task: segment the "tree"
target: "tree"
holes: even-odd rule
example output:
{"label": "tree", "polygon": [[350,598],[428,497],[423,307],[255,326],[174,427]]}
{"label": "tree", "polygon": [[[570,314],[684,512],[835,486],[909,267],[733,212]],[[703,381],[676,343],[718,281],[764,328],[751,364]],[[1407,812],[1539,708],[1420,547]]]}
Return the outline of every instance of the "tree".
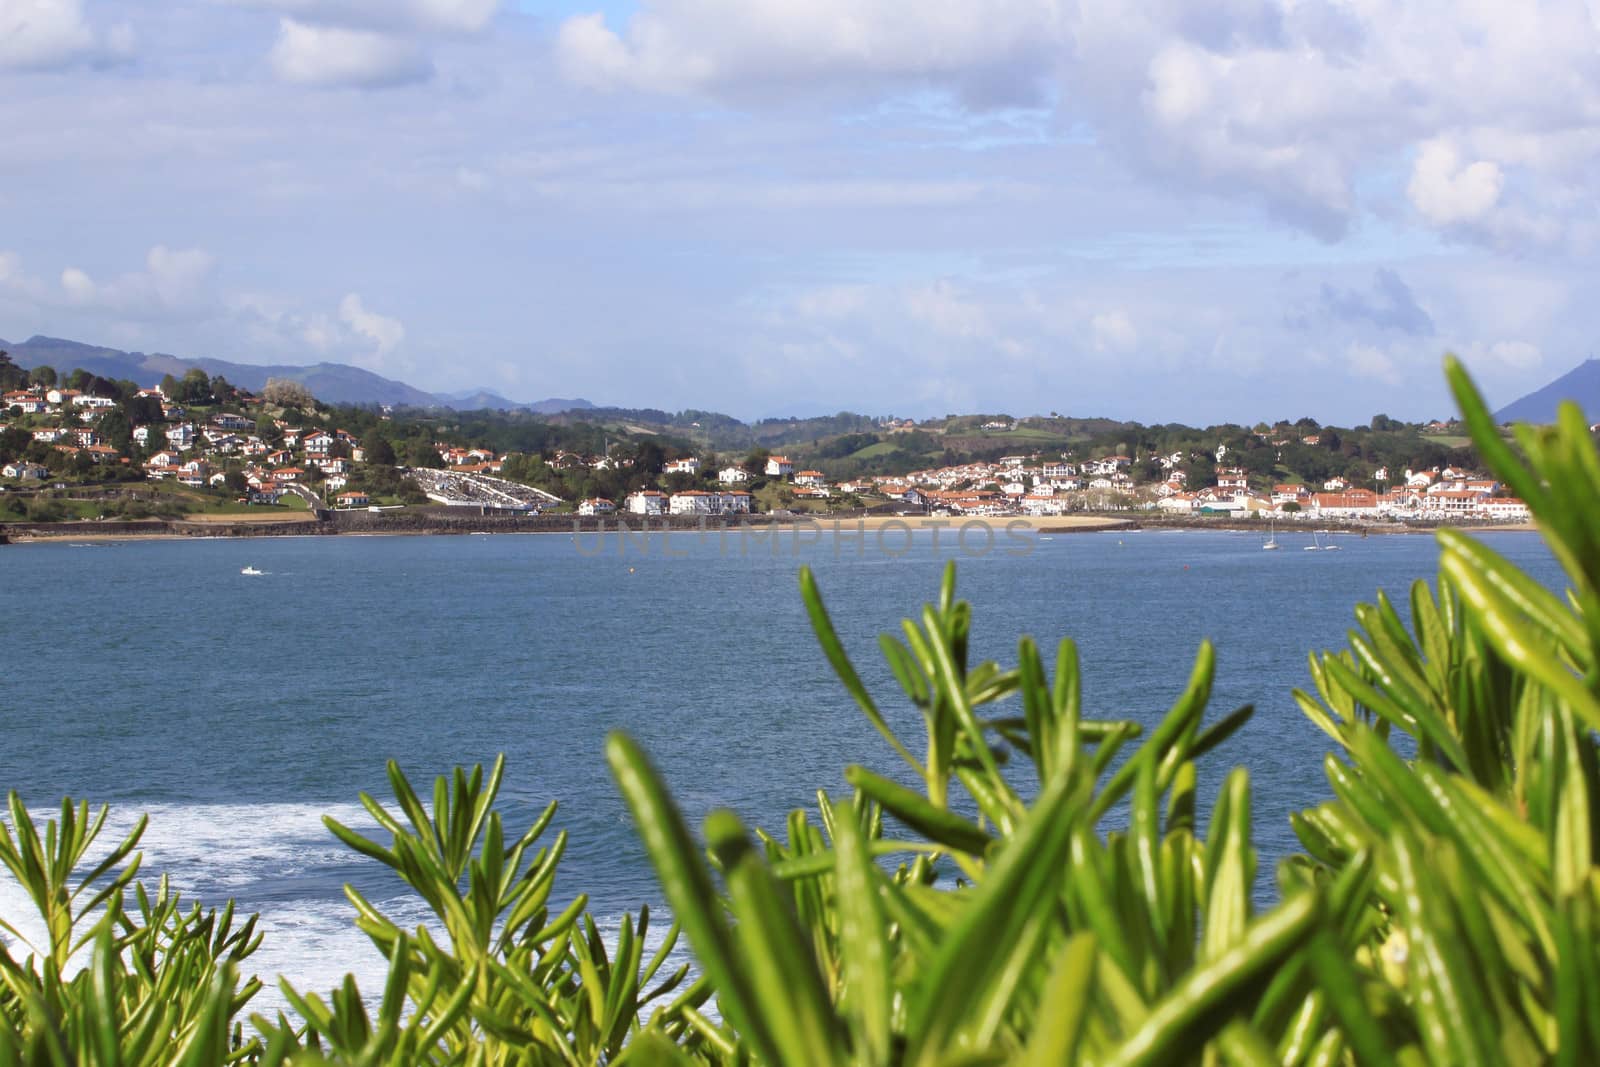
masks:
{"label": "tree", "polygon": [[8,352],[0,349],[0,389],[9,390],[15,389],[27,384],[29,374],[13,362]]}
{"label": "tree", "polygon": [[32,384],[52,389],[57,383],[57,373],[53,366],[44,365],[35,368],[28,372],[27,379]]}
{"label": "tree", "polygon": [[161,423],[164,417],[161,402],[153,396],[143,396],[133,395],[122,401],[122,409],[130,423],[135,426],[157,424]]}
{"label": "tree", "polygon": [[96,424],[96,431],[108,445],[117,449],[120,453],[127,454],[131,448],[132,440],[131,436],[132,426],[124,410],[120,409],[112,409],[104,414]]}
{"label": "tree", "polygon": [[394,466],[398,461],[396,452],[388,438],[380,434],[372,433],[363,440],[363,449],[365,456],[365,463],[381,466]]}
{"label": "tree", "polygon": [[405,453],[408,466],[437,469],[443,467],[443,461],[437,449],[432,442],[424,438],[415,438],[406,444]]}
{"label": "tree", "polygon": [[767,462],[771,454],[768,449],[759,447],[751,450],[744,460],[741,465],[746,472],[755,475],[764,474]]}
{"label": "tree", "polygon": [[665,450],[659,442],[652,440],[647,440],[640,443],[635,454],[635,469],[649,475],[658,474],[662,469],[666,460]]}
{"label": "tree", "polygon": [[275,406],[287,408],[312,409],[316,402],[309,388],[302,383],[290,379],[276,378],[268,378],[261,395],[265,401]]}

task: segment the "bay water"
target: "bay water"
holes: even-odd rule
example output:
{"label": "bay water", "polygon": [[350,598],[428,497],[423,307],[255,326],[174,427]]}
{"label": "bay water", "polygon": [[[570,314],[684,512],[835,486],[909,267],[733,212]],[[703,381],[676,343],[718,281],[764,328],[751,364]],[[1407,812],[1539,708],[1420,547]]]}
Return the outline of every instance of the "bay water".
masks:
{"label": "bay water", "polygon": [[[1183,531],[958,539],[948,532],[864,538],[779,534],[774,544],[687,533],[628,538],[567,535],[253,539],[21,545],[0,548],[0,788],[15,790],[38,817],[69,796],[112,805],[114,829],[147,812],[145,876],[168,873],[188,897],[262,913],[265,943],[252,962],[270,987],[256,1007],[276,1006],[275,975],[323,992],[352,970],[368,992],[381,990],[382,958],[355,927],[342,888],[351,883],[404,924],[424,918],[395,875],[339,845],[321,824],[323,814],[369,828],[357,793],[389,799],[384,761],[396,758],[425,796],[435,774],[507,754],[503,804],[509,833],[528,825],[551,799],[571,840],[558,883],[559,904],[587,891],[594,913],[611,921],[661,897],[602,758],[607,732],[626,729],[645,746],[693,822],[718,805],[778,833],[790,808],[813,805],[817,788],[843,793],[842,768],[855,761],[895,774],[898,760],[859,714],[818,650],[797,591],[797,567],[812,565],[845,644],[893,723],[918,750],[921,723],[881,662],[875,638],[934,598],[945,561],[958,561],[958,594],[974,602],[973,656],[1013,665],[1018,635],[1034,634],[1052,664],[1056,640],[1072,635],[1083,658],[1086,714],[1154,722],[1180,693],[1201,639],[1216,642],[1218,669],[1210,720],[1246,702],[1258,708],[1252,723],[1202,765],[1201,795],[1212,795],[1232,764],[1250,768],[1266,893],[1273,860],[1296,849],[1287,816],[1328,796],[1319,761],[1330,744],[1294,707],[1290,690],[1308,686],[1307,651],[1342,647],[1355,604],[1383,588],[1403,606],[1411,581],[1435,575],[1437,550],[1431,536],[1336,537],[1340,552],[1301,552],[1310,536],[1279,533],[1283,551],[1263,552],[1258,534]],[[1536,535],[1483,534],[1491,546],[1555,587],[1560,573]],[[26,897],[0,871],[0,917],[28,928]]]}

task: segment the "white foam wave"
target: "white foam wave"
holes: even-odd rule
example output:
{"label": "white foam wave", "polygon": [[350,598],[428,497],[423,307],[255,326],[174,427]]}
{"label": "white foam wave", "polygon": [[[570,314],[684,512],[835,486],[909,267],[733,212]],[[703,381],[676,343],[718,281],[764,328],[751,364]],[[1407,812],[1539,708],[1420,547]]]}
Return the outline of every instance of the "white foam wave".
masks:
{"label": "white foam wave", "polygon": [[[359,805],[263,804],[157,805],[148,806],[149,824],[138,849],[144,856],[139,878],[152,887],[163,873],[186,899],[214,909],[235,898],[240,917],[259,912],[260,947],[243,968],[261,979],[264,987],[247,1009],[270,1017],[288,1006],[278,983],[285,978],[297,991],[327,993],[352,973],[369,1005],[381,997],[387,965],[381,953],[355,925],[354,910],[341,891],[345,881],[361,880],[363,893],[405,930],[424,925],[441,934],[424,903],[379,865],[353,852],[334,838],[321,821],[324,813],[382,843],[389,838]],[[29,897],[8,871],[0,869],[0,917],[13,925],[34,945],[45,944],[44,928]],[[127,805],[113,810],[88,862],[106,854],[136,824],[137,812]],[[646,938],[646,959],[660,947],[672,920],[664,911],[654,912]],[[609,951],[615,947],[622,916],[596,918]],[[681,939],[658,975],[658,982],[691,957]],[[42,832],[44,820],[59,815],[54,809],[29,812]],[[74,957],[67,971],[74,973],[87,963],[87,950]],[[29,950],[13,948],[19,958]]]}

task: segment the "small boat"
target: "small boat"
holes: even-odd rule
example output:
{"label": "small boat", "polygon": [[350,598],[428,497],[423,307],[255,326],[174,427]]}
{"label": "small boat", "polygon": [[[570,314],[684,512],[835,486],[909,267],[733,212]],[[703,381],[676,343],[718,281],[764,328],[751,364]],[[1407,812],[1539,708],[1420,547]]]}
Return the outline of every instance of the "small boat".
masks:
{"label": "small boat", "polygon": [[1275,521],[1269,519],[1269,537],[1262,546],[1263,550],[1276,550],[1280,547],[1275,539]]}
{"label": "small boat", "polygon": [[1304,546],[1304,551],[1319,551],[1323,548],[1318,539],[1317,531],[1313,531],[1313,545],[1309,546]]}
{"label": "small boat", "polygon": [[252,566],[247,566],[242,568],[240,574],[246,576],[260,576],[266,573]]}

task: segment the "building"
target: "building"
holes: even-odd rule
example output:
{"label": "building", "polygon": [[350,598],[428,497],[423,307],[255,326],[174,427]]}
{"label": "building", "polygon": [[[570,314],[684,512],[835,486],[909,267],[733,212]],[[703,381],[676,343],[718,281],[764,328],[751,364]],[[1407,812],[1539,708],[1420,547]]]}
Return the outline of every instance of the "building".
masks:
{"label": "building", "polygon": [[665,493],[653,490],[631,493],[624,501],[625,511],[630,514],[650,516],[666,514],[668,509],[668,498]]}
{"label": "building", "polygon": [[813,470],[804,470],[794,474],[794,484],[811,487],[822,487],[825,483],[825,477],[822,472]]}
{"label": "building", "polygon": [[370,506],[370,498],[367,493],[359,491],[352,491],[339,494],[335,499],[339,508],[356,508]]}
{"label": "building", "polygon": [[0,468],[0,473],[9,478],[21,480],[42,480],[48,476],[48,470],[41,465],[22,460],[20,460]]}
{"label": "building", "polygon": [[741,467],[731,466],[718,471],[718,482],[725,485],[745,484],[750,480],[751,475]]}
{"label": "building", "polygon": [[1356,489],[1340,493],[1317,493],[1312,496],[1312,509],[1317,517],[1332,519],[1377,519],[1380,513],[1377,495],[1370,490]]}
{"label": "building", "polygon": [[698,457],[691,456],[670,461],[665,465],[664,474],[685,474],[693,476],[699,474],[700,464]]}
{"label": "building", "polygon": [[743,491],[717,492],[698,490],[690,490],[671,495],[669,503],[669,513],[675,515],[712,515],[736,513],[749,513],[751,509],[751,498],[749,493]]}
{"label": "building", "polygon": [[775,455],[768,458],[765,468],[765,474],[769,477],[787,477],[793,474],[794,468],[792,463],[787,457]]}
{"label": "building", "polygon": [[608,498],[591,498],[581,501],[578,508],[578,514],[585,516],[600,516],[612,514],[616,511],[616,505]]}

